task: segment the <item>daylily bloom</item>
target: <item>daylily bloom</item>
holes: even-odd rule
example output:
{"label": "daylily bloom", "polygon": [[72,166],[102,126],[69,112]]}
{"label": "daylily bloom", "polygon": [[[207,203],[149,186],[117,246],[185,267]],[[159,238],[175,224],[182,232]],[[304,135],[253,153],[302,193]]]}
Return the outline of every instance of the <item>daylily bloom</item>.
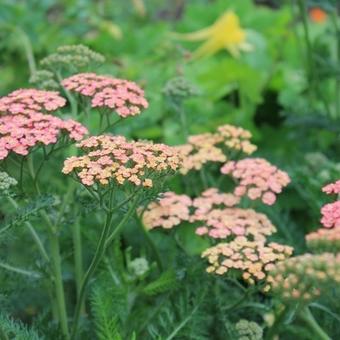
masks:
{"label": "daylily bloom", "polygon": [[227,11],[222,16],[217,19],[213,25],[195,32],[186,34],[174,34],[178,39],[190,41],[198,41],[202,40],[206,41],[192,54],[194,59],[210,56],[225,48],[234,57],[238,57],[241,51],[250,51],[253,47],[248,43],[246,41],[247,32],[241,28],[238,15],[231,11]]}

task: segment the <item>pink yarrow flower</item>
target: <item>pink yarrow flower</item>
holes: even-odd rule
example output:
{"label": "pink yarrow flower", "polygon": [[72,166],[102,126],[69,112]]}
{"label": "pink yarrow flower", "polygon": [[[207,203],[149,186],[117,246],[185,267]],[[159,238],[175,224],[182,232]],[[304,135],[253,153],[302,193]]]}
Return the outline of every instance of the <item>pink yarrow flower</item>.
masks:
{"label": "pink yarrow flower", "polygon": [[331,183],[327,185],[322,188],[322,191],[328,194],[339,194],[340,192],[340,180],[335,181],[337,182]]}
{"label": "pink yarrow flower", "polygon": [[321,214],[323,215],[321,221],[321,222],[325,228],[327,228],[340,227],[340,200],[335,202],[324,205],[321,209]]}
{"label": "pink yarrow flower", "polygon": [[148,108],[148,103],[144,96],[144,92],[136,83],[121,79],[113,78],[109,76],[103,76],[92,73],[80,73],[63,80],[62,84],[67,90],[72,91],[91,98],[91,106],[94,107],[111,109],[117,112],[118,115],[124,118],[137,115],[144,109]]}

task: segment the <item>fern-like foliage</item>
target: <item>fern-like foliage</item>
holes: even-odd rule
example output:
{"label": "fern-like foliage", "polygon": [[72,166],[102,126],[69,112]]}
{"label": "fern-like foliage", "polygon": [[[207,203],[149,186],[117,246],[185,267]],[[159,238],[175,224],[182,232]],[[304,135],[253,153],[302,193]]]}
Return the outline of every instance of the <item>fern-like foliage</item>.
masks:
{"label": "fern-like foliage", "polygon": [[163,273],[155,280],[146,285],[143,289],[143,293],[149,296],[153,296],[158,295],[165,292],[176,289],[178,286],[178,280],[176,276],[176,274],[173,270],[169,270]]}
{"label": "fern-like foliage", "polygon": [[112,301],[112,298],[106,288],[101,286],[96,286],[93,290],[91,297],[91,310],[92,310],[96,333],[96,338],[99,340],[121,340],[123,339],[120,332],[119,319],[118,315],[113,307],[113,305],[117,304],[117,301]]}
{"label": "fern-like foliage", "polygon": [[36,331],[27,327],[20,321],[16,321],[8,316],[0,313],[0,340],[9,340],[13,339],[18,340],[41,340],[45,338],[39,336]]}
{"label": "fern-like foliage", "polygon": [[30,203],[23,207],[18,209],[15,214],[6,218],[4,222],[0,226],[0,235],[16,225],[19,225],[26,221],[30,219],[30,217],[35,216],[40,210],[45,209],[51,207],[55,201],[52,195],[43,195],[34,200],[30,201]]}

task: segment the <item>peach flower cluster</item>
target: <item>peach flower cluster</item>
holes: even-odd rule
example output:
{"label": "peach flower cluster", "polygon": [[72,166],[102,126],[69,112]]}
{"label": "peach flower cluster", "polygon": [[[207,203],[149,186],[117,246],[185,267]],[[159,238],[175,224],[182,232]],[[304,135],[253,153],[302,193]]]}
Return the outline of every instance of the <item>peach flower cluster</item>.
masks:
{"label": "peach flower cluster", "polygon": [[331,183],[327,185],[322,188],[322,191],[328,194],[339,194],[340,192],[340,180],[335,181],[337,182]]}
{"label": "peach flower cluster", "polygon": [[267,281],[270,285],[274,294],[279,295],[283,299],[287,301],[300,301],[309,302],[319,297],[321,293],[329,291],[329,288],[340,283],[340,254],[325,253],[318,255],[304,254],[304,255],[293,257],[284,261],[277,263],[271,271],[267,279]]}
{"label": "peach flower cluster", "polygon": [[102,135],[100,136],[94,136],[82,141],[77,146],[84,150],[85,155],[77,157],[71,157],[65,160],[64,164],[63,173],[68,174],[74,171],[77,176],[84,185],[90,186],[97,182],[103,185],[107,185],[111,179],[121,185],[127,182],[137,186],[152,187],[154,178],[163,173],[176,170],[179,166],[180,160],[176,151],[172,148],[163,144],[154,144],[150,142],[143,142],[127,141],[125,137],[119,136]]}
{"label": "peach flower cluster", "polygon": [[186,144],[177,146],[177,148],[184,160],[180,172],[185,175],[192,170],[200,170],[206,163],[211,162],[223,163],[227,161],[226,151],[228,150],[241,151],[247,154],[250,154],[256,150],[256,146],[250,143],[249,139],[251,138],[250,132],[241,128],[230,125],[225,125],[218,127],[216,133],[207,133],[190,136]]}
{"label": "peach flower cluster", "polygon": [[335,202],[324,205],[321,209],[322,219],[321,217],[321,222],[325,228],[340,228],[340,201],[335,201]]}
{"label": "peach flower cluster", "polygon": [[275,203],[276,199],[276,194],[281,193],[283,187],[287,186],[291,180],[286,172],[282,171],[264,159],[260,158],[247,158],[239,161],[228,161],[221,169],[221,173],[229,175],[238,180],[238,184],[234,190],[234,194],[241,197],[245,195],[252,200],[261,199],[264,204],[271,205]]}
{"label": "peach flower cluster", "polygon": [[108,108],[116,111],[118,115],[124,118],[130,116],[138,115],[142,109],[146,109],[148,107],[148,103],[144,96],[144,92],[136,83],[121,79],[98,75],[94,73],[80,73],[65,79],[62,81],[62,85],[69,90],[91,98],[91,107]]}
{"label": "peach flower cluster", "polygon": [[160,199],[156,201],[149,204],[143,214],[143,223],[147,229],[152,229],[158,227],[162,227],[166,229],[169,229],[180,224],[183,221],[189,221],[190,217],[190,209],[192,201],[188,196],[184,195],[178,195],[172,192],[166,192],[162,194]]}
{"label": "peach flower cluster", "polygon": [[310,233],[306,235],[306,239],[307,245],[310,249],[318,251],[340,252],[340,228],[335,228],[329,229],[321,228],[316,231]]}
{"label": "peach flower cluster", "polygon": [[[266,246],[263,242],[249,241],[244,237],[237,237],[234,241],[227,243],[220,243],[206,250],[202,253],[202,257],[208,259],[209,265],[207,268],[207,272],[222,275],[232,271],[241,272],[244,280],[250,284],[253,284],[257,281],[265,279],[268,272],[273,269],[276,262],[284,260],[292,254],[294,248],[276,243],[270,243]],[[264,289],[267,290],[269,286]]]}
{"label": "peach flower cluster", "polygon": [[58,92],[54,91],[48,91],[33,89],[19,89],[1,98],[0,99],[0,113],[7,114],[23,114],[27,115],[44,112],[54,111],[62,107],[66,104],[66,100],[60,96]]}
{"label": "peach flower cluster", "polygon": [[203,224],[196,229],[196,234],[201,235],[207,235],[215,239],[222,238],[224,239],[230,236],[246,236],[248,240],[265,241],[266,237],[276,232],[276,229],[266,215],[257,212],[251,209],[233,208],[228,208],[224,209],[214,209],[205,215],[201,213],[198,217],[195,213],[193,219]]}

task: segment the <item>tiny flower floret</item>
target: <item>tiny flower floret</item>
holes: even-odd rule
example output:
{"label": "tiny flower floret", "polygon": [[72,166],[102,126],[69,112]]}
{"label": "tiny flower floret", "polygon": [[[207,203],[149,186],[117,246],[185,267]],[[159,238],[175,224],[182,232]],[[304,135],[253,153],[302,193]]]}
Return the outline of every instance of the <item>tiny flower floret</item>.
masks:
{"label": "tiny flower floret", "polygon": [[242,273],[242,278],[248,283],[253,284],[257,281],[265,279],[268,271],[273,269],[275,262],[284,260],[292,254],[293,250],[291,247],[272,242],[267,245],[263,242],[249,241],[244,237],[237,237],[234,241],[227,243],[220,243],[206,250],[202,253],[202,257],[207,259],[209,263],[209,267],[207,267],[207,272],[222,275],[234,271]]}
{"label": "tiny flower floret", "polygon": [[287,173],[279,169],[264,159],[260,158],[248,158],[238,161],[229,161],[221,168],[221,172],[231,176],[239,182],[234,191],[234,194],[241,197],[246,196],[252,200],[261,199],[264,204],[271,205],[275,203],[277,194],[281,192],[283,188],[289,184],[290,179]]}
{"label": "tiny flower floret", "polygon": [[67,90],[72,91],[91,98],[91,106],[94,107],[111,109],[116,111],[118,115],[124,118],[137,115],[144,109],[148,108],[148,103],[144,96],[144,92],[136,83],[121,79],[98,75],[94,73],[80,73],[63,80],[62,84]]}
{"label": "tiny flower floret", "polygon": [[1,98],[0,99],[0,114],[22,114],[26,115],[44,112],[54,111],[66,105],[66,101],[57,91],[49,91],[33,89],[19,89]]}
{"label": "tiny flower floret", "polygon": [[57,117],[51,115],[40,113],[30,113],[25,115],[21,114],[0,116],[0,160],[5,159],[11,151],[20,155],[27,155],[32,147],[40,144],[45,145],[54,144],[57,142],[58,138],[61,133],[66,133],[71,140],[80,141],[87,132],[87,129],[79,123],[73,120],[63,120]]}
{"label": "tiny flower floret", "polygon": [[174,171],[178,168],[180,161],[177,153],[173,148],[163,144],[154,144],[150,142],[133,141],[129,142],[122,136],[101,135],[88,138],[77,145],[87,153],[83,156],[75,157],[71,157],[65,160],[64,164],[63,173],[68,174],[74,171],[81,182],[85,185],[90,186],[97,182],[103,185],[108,185],[111,179],[120,185],[128,183],[138,186],[149,187],[153,187],[153,180],[162,174]]}

